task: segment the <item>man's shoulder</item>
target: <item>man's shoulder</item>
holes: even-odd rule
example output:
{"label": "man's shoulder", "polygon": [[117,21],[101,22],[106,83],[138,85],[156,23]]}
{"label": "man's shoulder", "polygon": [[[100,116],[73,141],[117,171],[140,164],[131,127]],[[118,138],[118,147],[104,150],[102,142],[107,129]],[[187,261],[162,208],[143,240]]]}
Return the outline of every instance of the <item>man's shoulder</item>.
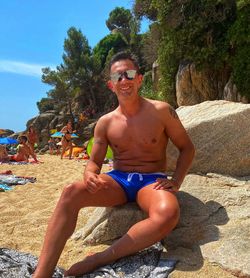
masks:
{"label": "man's shoulder", "polygon": [[169,103],[163,101],[150,99],[145,98],[145,100],[148,104],[149,103],[154,106],[154,108],[158,109],[156,110],[161,109],[169,109],[169,107],[171,107]]}
{"label": "man's shoulder", "polygon": [[106,122],[111,120],[115,114],[115,110],[113,111],[112,111],[101,116],[98,120],[98,122]]}

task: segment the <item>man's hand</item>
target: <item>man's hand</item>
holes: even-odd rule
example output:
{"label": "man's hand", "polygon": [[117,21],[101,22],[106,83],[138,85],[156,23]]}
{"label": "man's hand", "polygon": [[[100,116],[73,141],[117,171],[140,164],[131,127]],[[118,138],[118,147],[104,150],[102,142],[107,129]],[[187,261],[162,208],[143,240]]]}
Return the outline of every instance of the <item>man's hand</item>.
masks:
{"label": "man's hand", "polygon": [[98,174],[88,172],[90,173],[86,174],[85,175],[85,180],[86,188],[89,192],[93,194],[95,193],[103,187],[105,187],[105,183],[100,177]]}
{"label": "man's hand", "polygon": [[156,181],[156,185],[155,183],[154,189],[159,190],[166,190],[172,192],[178,192],[179,188],[179,185],[173,180],[165,178],[158,178]]}

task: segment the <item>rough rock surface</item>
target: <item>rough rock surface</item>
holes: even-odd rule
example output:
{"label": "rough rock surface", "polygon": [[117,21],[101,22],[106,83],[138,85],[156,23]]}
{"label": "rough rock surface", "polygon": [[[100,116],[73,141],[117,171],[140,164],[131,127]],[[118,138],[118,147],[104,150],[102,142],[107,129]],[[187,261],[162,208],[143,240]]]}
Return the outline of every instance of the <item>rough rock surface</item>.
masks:
{"label": "rough rock surface", "polygon": [[[237,275],[244,277],[250,277],[250,267],[249,263],[250,251],[250,183],[249,178],[234,178],[216,174],[198,175],[190,174],[186,178],[182,186],[182,190],[177,195],[180,203],[181,211],[181,218],[177,227],[164,241],[164,245],[167,250],[167,258],[176,259],[180,261],[184,266],[192,265],[199,269],[203,264],[203,259],[205,258],[220,265],[227,270]],[[118,208],[101,209],[97,208],[91,216],[87,225],[84,230],[76,232],[74,237],[79,240],[83,240],[84,244],[105,243],[112,241],[120,236],[135,222],[146,217],[134,204],[129,204]]]}
{"label": "rough rock surface", "polygon": [[[89,219],[89,220],[83,228],[74,233],[73,238],[77,240],[78,239],[83,238],[83,243],[86,245],[95,245],[101,243],[107,243],[112,241],[120,237],[125,234],[130,226],[136,223],[146,217],[146,214],[140,211],[138,207],[135,203],[131,203],[124,206],[119,206],[115,208],[96,208]],[[85,214],[87,210],[80,212]]]}
{"label": "rough rock surface", "polygon": [[216,174],[207,174],[206,176],[192,175],[187,176],[182,187],[182,191],[177,194],[181,205],[181,219],[177,227],[165,240],[165,245],[168,250],[168,257],[175,258],[184,261],[188,264],[196,265],[198,269],[203,262],[203,258],[207,258],[210,262],[214,262],[220,265],[227,270],[242,277],[246,276],[250,277],[250,267],[249,263],[250,251],[250,177],[240,178],[234,178],[227,176],[223,176]]}
{"label": "rough rock surface", "polygon": [[[250,175],[250,126],[249,122],[250,116],[250,104],[246,104],[224,101],[207,101],[193,106],[181,107],[177,108],[177,113],[183,124],[190,136],[195,146],[196,153],[190,172],[203,173],[213,172],[235,176],[245,176]],[[168,171],[173,171],[175,167],[178,151],[170,141],[167,151],[167,160]]]}
{"label": "rough rock surface", "polygon": [[221,99],[231,101],[250,102],[247,98],[240,95],[236,87],[232,82],[229,70],[226,68],[217,71],[213,70],[203,70],[201,71],[197,70],[194,64],[184,63],[180,65],[176,77],[176,97],[178,106],[194,105],[208,100],[214,100]]}

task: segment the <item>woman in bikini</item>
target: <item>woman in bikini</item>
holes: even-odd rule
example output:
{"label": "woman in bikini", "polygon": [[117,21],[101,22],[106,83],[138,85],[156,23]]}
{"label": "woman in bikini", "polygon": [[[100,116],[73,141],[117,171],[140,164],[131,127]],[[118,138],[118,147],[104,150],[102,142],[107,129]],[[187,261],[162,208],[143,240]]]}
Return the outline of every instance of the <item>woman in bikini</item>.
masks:
{"label": "woman in bikini", "polygon": [[30,125],[29,127],[26,135],[28,140],[28,144],[30,148],[34,155],[35,152],[34,149],[35,143],[37,143],[38,139],[38,136],[33,126],[34,125]]}
{"label": "woman in bikini", "polygon": [[62,145],[61,159],[63,158],[65,151],[69,149],[69,159],[71,159],[72,155],[73,146],[72,143],[72,139],[71,134],[74,132],[72,126],[72,122],[70,121],[62,128],[61,132],[64,134],[61,141]]}

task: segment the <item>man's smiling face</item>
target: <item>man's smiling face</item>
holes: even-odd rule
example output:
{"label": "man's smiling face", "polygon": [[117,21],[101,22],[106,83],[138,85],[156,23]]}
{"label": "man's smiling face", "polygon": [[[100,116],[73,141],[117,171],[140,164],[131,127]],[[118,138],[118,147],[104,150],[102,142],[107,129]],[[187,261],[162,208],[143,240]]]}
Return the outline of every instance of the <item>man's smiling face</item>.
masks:
{"label": "man's smiling face", "polygon": [[[116,62],[111,66],[110,75],[116,75],[117,73],[118,80],[113,80],[115,79],[109,81],[109,86],[112,91],[116,94],[118,98],[123,97],[127,97],[135,95],[137,95],[142,82],[142,75],[138,73],[136,68],[132,61],[127,59],[128,60],[121,60]],[[135,75],[134,71],[136,71]]]}

